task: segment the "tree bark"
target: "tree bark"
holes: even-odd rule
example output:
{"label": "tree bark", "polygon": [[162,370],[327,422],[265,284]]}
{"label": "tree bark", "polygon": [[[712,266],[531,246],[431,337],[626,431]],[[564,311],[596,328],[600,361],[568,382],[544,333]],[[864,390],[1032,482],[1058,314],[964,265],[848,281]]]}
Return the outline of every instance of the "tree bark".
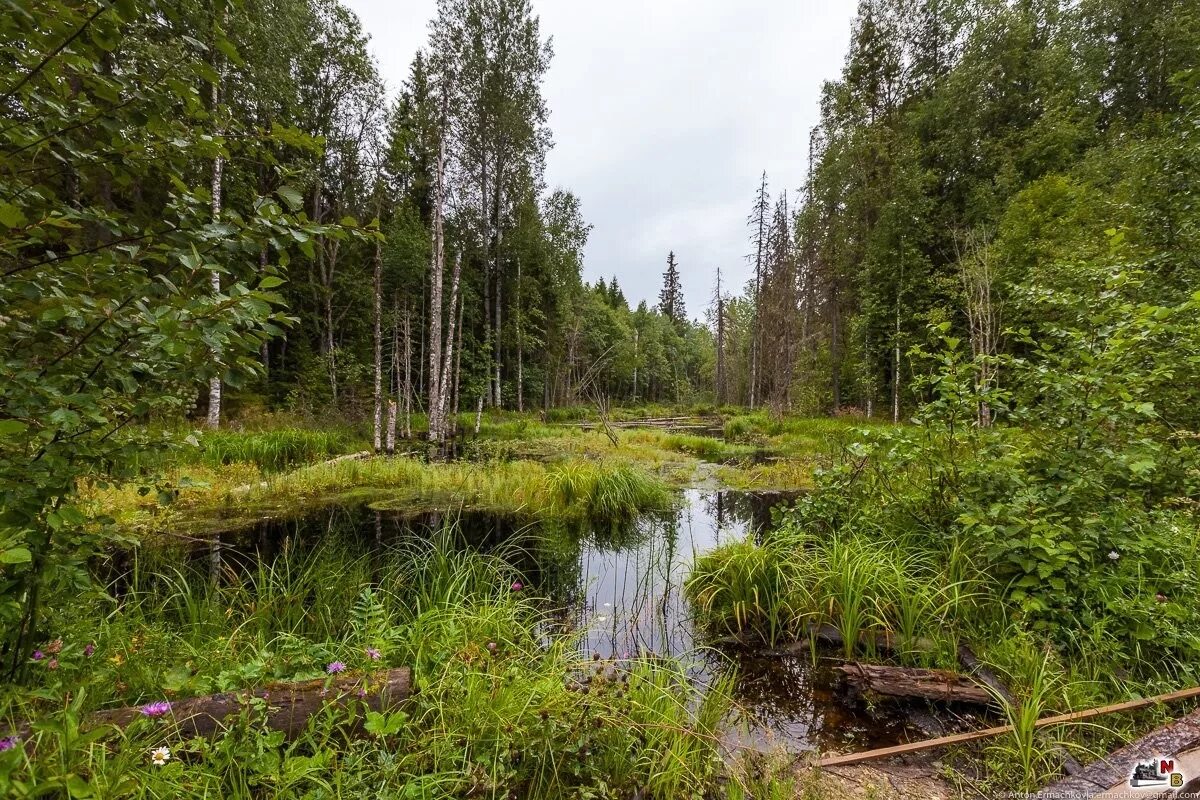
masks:
{"label": "tree bark", "polygon": [[519,256],[516,263],[517,271],[516,279],[517,283],[516,288],[515,331],[517,343],[517,369],[516,384],[517,406],[518,412],[524,412],[523,393],[523,356],[522,325],[522,288],[521,284],[522,276],[522,270]]}
{"label": "tree bark", "polygon": [[429,359],[428,396],[428,439],[432,442],[440,442],[443,437],[437,413],[440,406],[440,369],[442,350],[442,292],[444,253],[443,209],[444,199],[444,176],[446,152],[448,105],[448,86],[443,86],[441,131],[434,190],[433,250],[430,271],[429,340],[428,355]]}
{"label": "tree bark", "polygon": [[406,439],[411,439],[412,386],[411,373],[412,351],[411,320],[411,311],[406,305],[404,321],[404,372],[403,395],[404,417],[404,435]]}
{"label": "tree bark", "polygon": [[452,284],[449,308],[450,310],[448,337],[444,355],[444,361],[440,369],[438,407],[439,432],[443,439],[446,433],[446,422],[449,406],[449,400],[451,385],[451,373],[455,343],[454,307],[459,303],[459,289],[461,272],[462,256],[461,251],[456,254],[452,278]]}
{"label": "tree bark", "polygon": [[838,665],[835,669],[845,675],[847,682],[856,688],[888,696],[959,702],[986,705],[995,704],[995,698],[990,690],[967,677],[950,671],[919,668],[911,668],[855,663]]}
{"label": "tree bark", "polygon": [[[373,445],[375,453],[381,452],[383,433],[383,405],[384,395],[382,381],[383,363],[382,346],[382,263],[379,240],[377,240],[374,247],[373,264],[373,346],[374,350]],[[389,431],[391,442],[390,448],[394,451],[394,412],[391,416],[392,426]]]}
{"label": "tree bark", "polygon": [[[223,156],[219,151],[213,162],[211,180],[211,215],[214,223],[219,222],[222,211],[222,201],[224,162]],[[210,378],[208,409],[206,424],[208,428],[216,430],[220,427],[222,400],[222,379],[218,374]],[[218,117],[221,100],[220,84],[224,76],[223,66],[218,72],[218,80],[211,85],[211,102],[213,115]],[[219,296],[221,289],[220,272],[213,271],[210,276],[210,284],[214,297]],[[214,133],[219,137],[224,133],[219,126]],[[219,352],[216,358],[220,359]]]}

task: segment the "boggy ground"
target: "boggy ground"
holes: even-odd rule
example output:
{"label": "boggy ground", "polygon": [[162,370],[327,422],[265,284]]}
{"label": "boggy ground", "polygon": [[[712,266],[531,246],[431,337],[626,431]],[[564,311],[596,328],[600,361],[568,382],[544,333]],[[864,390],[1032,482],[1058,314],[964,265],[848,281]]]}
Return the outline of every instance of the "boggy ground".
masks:
{"label": "boggy ground", "polygon": [[[429,463],[418,446],[404,455],[324,462],[363,449],[362,432],[261,425],[258,430],[199,435],[196,442],[146,467],[146,479],[123,486],[84,487],[94,509],[144,545],[120,567],[118,579],[85,589],[57,587],[47,601],[49,620],[26,664],[27,689],[0,697],[0,716],[17,736],[0,748],[0,791],[11,794],[67,792],[79,796],[353,796],[380,784],[413,797],[559,797],[564,790],[600,797],[791,796],[793,781],[786,771],[748,777],[722,755],[717,732],[734,711],[727,678],[695,688],[673,660],[635,653],[617,663],[596,663],[578,652],[569,637],[545,649],[540,601],[503,556],[460,555],[448,541],[390,555],[383,563],[342,541],[236,575],[179,558],[164,532],[200,534],[246,521],[350,500],[390,508],[460,507],[509,511],[547,519],[610,519],[671,505],[673,487],[714,482],[791,489],[808,485],[814,467],[851,427],[842,421],[772,421],[760,414],[728,419],[721,438],[657,430],[620,430],[616,447],[602,432],[582,429],[577,420],[543,422],[525,414],[488,416],[480,436],[461,442],[455,460]],[[303,737],[289,744],[262,726],[259,708],[249,707],[228,733],[211,741],[182,738],[167,718],[146,717],[122,732],[90,730],[86,722],[92,710],[146,704],[282,680],[312,679],[343,670],[365,676],[384,666],[412,666],[418,693],[398,712],[367,719],[366,736],[348,738],[338,715],[314,721]]]}
{"label": "boggy ground", "polygon": [[[291,514],[333,503],[380,503],[387,508],[457,507],[532,515],[626,514],[658,508],[666,502],[665,489],[698,486],[761,490],[795,490],[810,487],[814,469],[852,438],[855,424],[844,420],[812,419],[773,420],[763,413],[723,416],[721,436],[705,436],[665,429],[614,429],[617,445],[587,421],[588,411],[580,409],[569,419],[545,422],[536,414],[496,413],[485,415],[479,436],[472,434],[473,416],[462,414],[451,460],[431,462],[416,419],[414,440],[400,442],[400,454],[322,463],[333,457],[365,451],[370,446],[360,430],[311,430],[271,419],[260,420],[253,430],[200,435],[146,474],[148,480],[115,487],[86,487],[95,511],[112,516],[125,528],[141,534],[169,531],[196,534],[233,527],[265,517]],[[640,412],[626,409],[616,416],[637,419]],[[155,492],[142,485],[157,476]]]}

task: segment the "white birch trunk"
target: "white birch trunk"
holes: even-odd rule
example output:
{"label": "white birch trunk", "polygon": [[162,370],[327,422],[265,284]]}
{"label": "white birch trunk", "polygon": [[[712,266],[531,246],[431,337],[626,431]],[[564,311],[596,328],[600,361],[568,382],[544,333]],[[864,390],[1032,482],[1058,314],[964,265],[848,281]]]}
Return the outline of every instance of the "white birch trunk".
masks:
{"label": "white birch trunk", "polygon": [[[219,221],[222,211],[222,202],[224,159],[219,151],[213,162],[211,181],[211,215],[214,223]],[[216,429],[220,428],[222,400],[222,380],[218,374],[210,378],[208,411],[206,423],[208,428]],[[211,86],[213,115],[218,115],[221,98],[219,85],[224,76],[224,68],[219,73],[218,81]],[[221,289],[221,280],[219,272],[213,271],[210,276],[210,284],[214,297],[219,296]],[[215,133],[219,137],[223,132],[218,128]],[[221,357],[218,352],[215,356],[219,363]]]}
{"label": "white birch trunk", "polygon": [[444,197],[444,174],[446,155],[448,87],[443,87],[442,131],[440,137],[434,192],[433,248],[430,271],[429,342],[428,350],[429,374],[427,379],[429,428],[428,437],[431,442],[440,442],[442,438],[441,424],[437,413],[440,406],[440,372],[442,345],[442,292],[444,251],[443,209]]}

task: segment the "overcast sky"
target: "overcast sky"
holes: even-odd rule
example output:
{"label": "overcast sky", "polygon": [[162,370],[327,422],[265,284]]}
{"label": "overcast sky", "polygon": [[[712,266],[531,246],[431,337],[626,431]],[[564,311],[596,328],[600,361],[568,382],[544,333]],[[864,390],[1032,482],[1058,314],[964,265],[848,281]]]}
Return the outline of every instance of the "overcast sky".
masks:
{"label": "overcast sky", "polygon": [[[817,121],[821,83],[838,75],[847,47],[855,0],[533,0],[543,35],[553,37],[555,54],[544,86],[555,144],[548,157],[548,188],[567,187],[581,198],[584,216],[594,226],[586,251],[585,278],[616,275],[632,305],[643,299],[656,302],[668,251],[673,249],[680,264],[689,317],[699,317],[711,299],[716,272],[739,287],[749,276],[746,218],[761,171],[767,170],[773,195],[800,187],[806,170],[808,132]],[[415,51],[424,45],[436,0],[344,0],[361,18],[384,77],[393,93],[404,79]]]}

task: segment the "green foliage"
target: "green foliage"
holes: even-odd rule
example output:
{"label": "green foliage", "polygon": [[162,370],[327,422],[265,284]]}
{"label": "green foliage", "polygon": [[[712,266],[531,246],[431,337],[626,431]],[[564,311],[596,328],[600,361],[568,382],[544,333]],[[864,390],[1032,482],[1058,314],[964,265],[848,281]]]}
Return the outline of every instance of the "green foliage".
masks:
{"label": "green foliage", "polygon": [[130,423],[183,414],[193,402],[197,384],[217,377],[234,386],[258,367],[252,356],[286,322],[277,290],[292,247],[308,248],[315,229],[292,214],[290,188],[229,196],[217,217],[209,190],[213,159],[226,159],[247,141],[269,148],[286,134],[256,130],[207,106],[206,96],[215,80],[214,52],[195,37],[178,37],[174,30],[212,29],[201,37],[232,63],[241,59],[217,22],[189,7],[165,7],[134,1],[96,7],[56,2],[11,8],[0,23],[0,59],[7,65],[0,136],[0,306],[0,432],[0,536],[8,543],[0,586],[0,621],[5,631],[10,674],[23,663],[29,639],[36,633],[42,583],[77,587],[85,581],[82,563],[115,535],[105,520],[85,520],[74,495],[80,477],[118,475],[136,463],[138,453],[170,444],[161,437],[120,434]]}
{"label": "green foliage", "polygon": [[[24,746],[0,754],[0,785],[7,795],[70,788],[77,797],[136,791],[151,796],[197,797],[302,796],[333,790],[349,795],[416,792],[423,797],[499,796],[560,798],[566,791],[588,796],[694,797],[716,791],[723,771],[718,734],[731,712],[728,679],[700,690],[675,662],[646,659],[592,661],[569,639],[544,640],[546,619],[537,595],[510,589],[519,576],[500,555],[483,556],[456,548],[451,531],[430,542],[412,541],[396,550],[367,555],[351,543],[333,540],[309,555],[283,554],[270,567],[244,572],[232,569],[216,584],[203,568],[188,567],[169,578],[157,562],[137,566],[120,605],[97,596],[52,620],[62,641],[53,670],[39,663],[34,693],[9,695],[8,714],[39,719]],[[83,734],[79,723],[98,702],[131,702],[259,684],[269,678],[302,679],[320,675],[334,659],[365,676],[379,666],[412,665],[417,692],[397,710],[364,715],[365,737],[346,737],[347,714],[316,714],[302,737],[290,743],[262,725],[263,706],[249,705],[227,732],[210,741],[182,738],[167,721],[139,720],[117,737],[106,727]],[[163,767],[152,764],[151,750],[168,746],[171,757]],[[91,640],[97,649],[89,656],[80,645]]]}
{"label": "green foliage", "polygon": [[280,429],[269,431],[247,433],[232,431],[209,431],[199,436],[199,449],[194,454],[197,459],[214,466],[236,462],[249,462],[257,465],[266,471],[276,472],[346,452],[352,441],[344,432],[295,429]]}
{"label": "green foliage", "polygon": [[[1008,391],[979,390],[974,379],[976,364],[961,356],[961,342],[942,333],[941,351],[914,354],[931,365],[926,382],[932,397],[910,427],[868,429],[847,449],[841,465],[819,476],[820,490],[799,504],[792,520],[829,544],[877,539],[885,551],[903,542],[901,553],[915,549],[926,566],[915,567],[899,554],[891,581],[903,585],[905,575],[936,570],[942,587],[987,585],[987,595],[1002,600],[1023,623],[1079,657],[1096,650],[1091,637],[1143,679],[1159,675],[1189,677],[1200,640],[1200,618],[1185,600],[1196,589],[1197,524],[1188,499],[1196,495],[1194,408],[1178,392],[1200,379],[1200,298],[1162,307],[1139,299],[1145,282],[1135,270],[1091,277],[1091,292],[1027,292],[1024,302],[1043,307],[1038,332],[1025,334],[1029,354],[1001,360]],[[901,627],[943,605],[940,591],[923,600],[910,587],[890,594],[870,576],[887,559],[867,554],[861,567],[847,554],[839,559],[837,595],[844,599],[833,617],[853,631],[867,613],[854,597],[900,598],[891,610]],[[1003,424],[980,428],[977,417],[983,402],[1004,418]],[[990,615],[998,610],[991,601],[981,607]]]}

